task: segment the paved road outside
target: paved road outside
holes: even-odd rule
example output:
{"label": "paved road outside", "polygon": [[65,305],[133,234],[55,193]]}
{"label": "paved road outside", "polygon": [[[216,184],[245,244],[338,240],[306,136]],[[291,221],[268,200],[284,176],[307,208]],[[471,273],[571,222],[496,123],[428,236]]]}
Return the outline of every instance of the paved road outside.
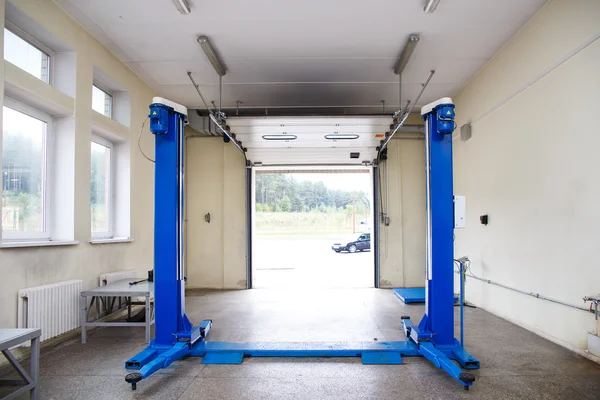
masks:
{"label": "paved road outside", "polygon": [[327,239],[301,238],[266,238],[256,237],[254,243],[254,277],[253,282],[255,288],[284,288],[288,287],[305,288],[362,288],[373,287],[374,277],[374,267],[373,252],[359,252],[351,254],[346,252],[336,253],[330,248],[336,238]]}

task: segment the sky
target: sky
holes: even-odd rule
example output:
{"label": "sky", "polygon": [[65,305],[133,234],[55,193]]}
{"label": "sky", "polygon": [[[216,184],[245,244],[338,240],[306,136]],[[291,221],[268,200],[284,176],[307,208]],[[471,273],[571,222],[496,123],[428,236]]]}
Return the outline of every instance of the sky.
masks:
{"label": "sky", "polygon": [[4,58],[13,64],[33,75],[38,79],[42,79],[42,58],[44,57],[43,53],[30,45],[22,39],[6,29],[4,29]]}

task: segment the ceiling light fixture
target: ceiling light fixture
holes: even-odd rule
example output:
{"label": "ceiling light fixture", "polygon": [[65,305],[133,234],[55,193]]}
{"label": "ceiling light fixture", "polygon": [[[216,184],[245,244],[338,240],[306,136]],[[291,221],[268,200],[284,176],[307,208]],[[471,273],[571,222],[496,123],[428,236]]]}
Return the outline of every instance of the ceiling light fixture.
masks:
{"label": "ceiling light fixture", "polygon": [[202,49],[217,73],[221,77],[225,75],[227,71],[225,65],[220,59],[217,53],[211,44],[207,36],[201,35],[203,36],[199,36],[197,40]]}
{"label": "ceiling light fixture", "polygon": [[331,134],[323,136],[328,140],[354,140],[359,138],[359,135],[355,134]]}
{"label": "ceiling light fixture", "polygon": [[282,134],[275,134],[271,135],[264,135],[261,137],[265,140],[274,141],[283,141],[296,140],[297,136],[296,135]]}
{"label": "ceiling light fixture", "polygon": [[191,8],[189,4],[188,0],[173,0],[174,5],[175,5],[179,12],[183,15],[189,15],[191,12]]}
{"label": "ceiling light fixture", "polygon": [[417,34],[410,34],[406,44],[399,57],[394,67],[394,73],[398,75],[402,74],[412,55],[416,46],[420,39],[420,36]]}
{"label": "ceiling light fixture", "polygon": [[440,2],[440,0],[427,0],[427,1],[423,9],[425,13],[429,14],[433,13],[436,9]]}

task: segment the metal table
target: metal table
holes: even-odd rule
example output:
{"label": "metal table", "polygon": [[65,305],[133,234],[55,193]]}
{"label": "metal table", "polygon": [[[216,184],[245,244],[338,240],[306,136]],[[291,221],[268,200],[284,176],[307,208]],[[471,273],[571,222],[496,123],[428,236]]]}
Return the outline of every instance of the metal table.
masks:
{"label": "metal table", "polygon": [[[87,326],[145,326],[145,337],[146,343],[150,342],[151,330],[151,325],[154,324],[154,306],[153,302],[154,292],[154,286],[153,282],[143,282],[133,285],[128,284],[136,279],[125,279],[103,286],[82,291],[81,326],[81,340],[84,345],[87,340]],[[131,317],[131,305],[145,305],[145,322],[125,322],[121,321],[113,322],[96,322],[100,316],[96,316],[95,320],[89,321],[90,312],[95,302],[98,305],[101,301],[106,313],[111,313],[115,299],[122,297],[128,298],[129,317]],[[145,297],[145,302],[132,302],[130,298],[136,298],[138,297]],[[88,297],[92,298],[88,306]],[[112,306],[109,299],[112,299]]]}
{"label": "metal table", "polygon": [[[12,380],[8,379],[0,380],[0,384],[5,385],[26,385],[6,396],[1,399],[5,400],[14,399],[30,391],[30,399],[37,399],[37,390],[39,378],[39,365],[40,343],[41,329],[0,329],[0,350],[4,355],[12,366],[22,378],[22,380]],[[27,342],[31,340],[30,371],[29,375],[10,351],[11,348]]]}

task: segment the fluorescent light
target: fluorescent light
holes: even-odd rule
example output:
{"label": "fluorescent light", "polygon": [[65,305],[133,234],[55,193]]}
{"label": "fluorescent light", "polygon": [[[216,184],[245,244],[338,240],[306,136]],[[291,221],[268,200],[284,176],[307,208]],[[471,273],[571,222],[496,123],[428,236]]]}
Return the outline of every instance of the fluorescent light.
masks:
{"label": "fluorescent light", "polygon": [[440,2],[440,0],[427,0],[427,1],[424,7],[424,12],[429,14],[433,13],[436,9]]}
{"label": "fluorescent light", "polygon": [[354,140],[359,138],[359,135],[355,134],[330,134],[323,136],[328,140]]}
{"label": "fluorescent light", "polygon": [[296,135],[282,134],[273,134],[271,135],[264,135],[261,137],[265,140],[282,141],[296,140],[297,136]]}
{"label": "fluorescent light", "polygon": [[408,39],[406,44],[399,57],[394,68],[394,73],[398,75],[402,74],[409,60],[413,53],[416,46],[420,39],[420,36],[417,34],[411,34]]}
{"label": "fluorescent light", "polygon": [[188,0],[173,0],[173,2],[178,10],[182,15],[188,15],[191,13],[191,9]]}
{"label": "fluorescent light", "polygon": [[224,76],[227,71],[225,65],[223,64],[215,50],[211,44],[207,36],[199,36],[197,40],[208,59],[219,76]]}

